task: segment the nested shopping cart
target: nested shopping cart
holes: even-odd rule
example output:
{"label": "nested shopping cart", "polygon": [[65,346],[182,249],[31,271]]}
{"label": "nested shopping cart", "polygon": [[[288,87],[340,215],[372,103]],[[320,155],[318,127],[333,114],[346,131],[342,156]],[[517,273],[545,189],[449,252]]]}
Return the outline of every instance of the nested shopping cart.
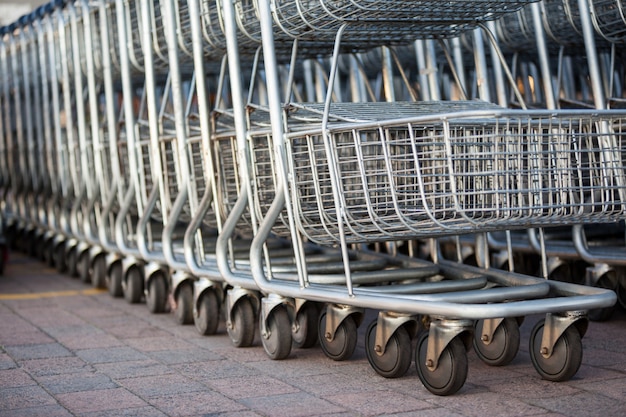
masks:
{"label": "nested shopping cart", "polygon": [[[268,118],[275,155],[273,163],[277,173],[276,196],[262,219],[251,249],[252,276],[265,294],[382,310],[378,320],[369,330],[365,348],[372,366],[383,375],[398,376],[397,363],[406,363],[409,323],[415,323],[414,315],[430,315],[429,331],[420,336],[416,357],[417,370],[426,387],[436,394],[449,394],[461,388],[466,375],[465,341],[475,320],[482,320],[480,338],[486,343],[482,353],[487,360],[494,354],[507,356],[505,340],[517,325],[513,317],[547,312],[546,320],[536,326],[530,343],[534,365],[544,378],[555,380],[571,378],[579,365],[578,348],[565,352],[584,331],[586,321],[578,310],[611,305],[616,301],[612,292],[523,277],[509,273],[478,270],[442,262],[438,265],[445,276],[461,269],[486,276],[490,284],[481,290],[431,295],[403,295],[398,288],[352,286],[348,245],[353,244],[555,224],[554,221],[575,222],[607,221],[605,207],[614,221],[622,216],[623,175],[620,156],[621,116],[615,113],[556,114],[552,112],[511,112],[475,103],[420,103],[415,107],[396,102],[372,107],[345,104],[281,105],[275,53],[284,47],[286,18],[265,4],[257,4],[263,36],[269,107]],[[345,260],[344,285],[328,285],[309,280],[305,259],[298,250],[303,236],[322,245],[340,245]],[[299,274],[297,282],[269,274],[263,250],[265,242],[286,210]],[[293,11],[290,16],[307,22],[298,41],[314,43],[313,50],[324,40],[324,29],[339,21],[325,41],[333,44],[345,32],[348,45],[360,47],[373,23],[327,16],[320,30],[310,30],[312,20]],[[259,324],[264,345],[270,355],[290,343],[286,329],[290,328],[280,303],[266,297]],[[340,350],[354,328],[346,317],[327,311],[320,318],[320,343]],[[442,30],[439,21],[422,23],[426,37]],[[393,23],[412,25],[391,12],[386,19],[376,16],[389,26]],[[235,23],[234,11],[224,4],[225,27]],[[248,127],[238,138],[255,136],[256,132]],[[588,163],[600,158],[608,167]],[[229,58],[237,57],[237,49],[229,49]],[[239,141],[238,145],[251,147],[250,142]],[[575,180],[572,172],[585,173]],[[609,200],[595,196],[597,190]]]}
{"label": "nested shopping cart", "polygon": [[[252,343],[254,338],[254,317],[260,306],[258,292],[250,274],[248,256],[250,237],[254,232],[255,224],[254,216],[261,207],[255,205],[251,211],[246,211],[246,205],[233,206],[246,191],[240,191],[243,187],[238,171],[248,166],[246,150],[236,146],[236,132],[232,111],[222,106],[222,100],[218,100],[212,116],[212,141],[202,154],[197,154],[202,149],[192,137],[187,138],[190,160],[194,161],[194,174],[196,178],[205,177],[204,194],[182,189],[178,199],[189,198],[199,208],[186,234],[185,253],[190,270],[197,278],[194,284],[194,302],[196,327],[203,335],[215,332],[221,302],[224,297],[220,283],[225,280],[232,287],[225,294],[227,328],[235,346],[246,346]],[[221,49],[214,46],[225,43],[219,16],[220,10],[214,2],[204,2],[203,25],[204,40],[200,48],[198,35],[194,44],[196,51],[196,72],[198,68],[197,60],[219,58],[225,54],[225,45]],[[303,347],[315,344],[316,338],[317,307],[302,300],[294,300],[294,316],[303,324],[293,326],[296,345]],[[252,165],[262,178],[259,190],[271,196],[274,188],[270,159],[271,155],[267,143],[263,146],[264,134],[260,134],[253,142],[261,144],[253,158]],[[271,271],[286,273],[295,271],[292,252],[287,242],[274,239],[267,245],[268,255],[272,261]],[[242,39],[244,46],[240,49],[249,61],[242,65],[246,76],[251,71],[251,80],[256,78],[254,58],[258,59],[258,42],[246,35]],[[215,253],[216,245],[207,226],[223,231],[220,236],[225,248],[222,261],[230,265],[225,276],[218,268]],[[324,253],[314,248],[307,248],[308,259],[317,264],[319,269],[334,270],[327,264],[337,258],[335,254]],[[243,214],[227,233],[221,228],[222,216],[241,208]],[[242,92],[235,92],[236,85],[229,93],[216,92],[218,96],[239,96]],[[376,262],[367,261],[363,263],[378,268],[381,263],[379,258]],[[224,64],[218,85],[224,85]],[[256,123],[254,117],[250,117],[247,122]],[[178,215],[184,214],[182,204]],[[183,301],[179,293],[177,299]]]}

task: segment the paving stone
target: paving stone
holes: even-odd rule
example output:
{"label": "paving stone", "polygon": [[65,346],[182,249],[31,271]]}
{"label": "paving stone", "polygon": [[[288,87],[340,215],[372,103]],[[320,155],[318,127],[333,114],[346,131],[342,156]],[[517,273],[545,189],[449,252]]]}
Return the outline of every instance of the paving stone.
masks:
{"label": "paving stone", "polygon": [[161,363],[155,361],[151,359],[136,361],[128,361],[114,362],[95,364],[94,366],[98,371],[115,379],[120,379],[134,377],[161,375],[161,376],[171,374],[175,372],[174,370]]}
{"label": "paving stone", "polygon": [[74,325],[81,325],[85,324],[85,321],[74,315],[58,307],[43,306],[41,307],[36,307],[21,309],[20,311],[20,315],[28,320],[36,326],[40,328],[53,327],[64,327]]}
{"label": "paving stone", "polygon": [[45,333],[35,328],[34,330],[8,332],[6,333],[0,332],[0,345],[8,346],[12,346],[54,343],[55,340]]}
{"label": "paving stone", "polygon": [[566,395],[549,398],[545,398],[529,400],[532,403],[547,410],[570,416],[595,416],[599,417],[610,416],[623,416],[626,409],[623,401],[614,400],[610,398],[599,395],[594,395],[586,392],[582,392],[575,395]]}
{"label": "paving stone", "polygon": [[60,394],[56,397],[62,405],[75,414],[82,415],[91,412],[99,412],[109,410],[122,410],[143,407],[147,405],[145,401],[126,390],[122,388],[110,389],[76,392]]}
{"label": "paving stone", "polygon": [[59,343],[45,343],[43,344],[8,346],[5,348],[6,352],[13,358],[18,361],[37,359],[72,356],[72,352],[71,352]]}
{"label": "paving stone", "polygon": [[36,407],[30,407],[17,409],[7,410],[0,410],[0,417],[73,417],[69,411],[63,407],[57,404],[53,405],[44,406]]}
{"label": "paving stone", "polygon": [[53,394],[59,394],[72,392],[102,390],[120,387],[115,383],[106,375],[93,372],[89,373],[75,373],[63,375],[58,375],[46,376],[38,378],[38,382],[49,392]]}
{"label": "paving stone", "polygon": [[6,388],[0,389],[0,410],[4,411],[25,408],[36,407],[56,404],[56,400],[39,386],[33,385],[34,386],[29,386]]}
{"label": "paving stone", "polygon": [[400,393],[385,390],[383,391],[369,391],[357,393],[346,394],[340,393],[333,395],[328,395],[324,396],[325,399],[346,409],[355,411],[361,415],[370,416],[396,412],[406,412],[411,411],[416,412],[423,409],[431,408],[432,405],[422,400],[419,400]]}
{"label": "paving stone", "polygon": [[34,381],[30,375],[22,369],[9,369],[7,370],[0,370],[0,389],[33,385],[37,385],[36,381]]}
{"label": "paving stone", "polygon": [[171,336],[161,336],[159,337],[153,337],[131,338],[126,339],[125,343],[131,347],[143,352],[153,352],[179,350],[193,350],[194,346],[182,339]]}
{"label": "paving stone", "polygon": [[106,410],[86,413],[82,414],[82,417],[168,417],[165,413],[152,406],[146,406],[142,407],[137,407],[120,410],[121,409],[110,410]]}
{"label": "paving stone", "polygon": [[59,375],[90,371],[93,369],[88,363],[77,357],[60,357],[56,358],[51,358],[30,360],[21,362],[20,365],[35,377],[50,375]]}
{"label": "paving stone", "polygon": [[417,415],[420,417],[463,417],[463,414],[454,413],[447,409],[443,408],[433,408],[429,409],[422,409],[417,412],[413,411],[407,412],[397,413],[381,414],[380,417],[413,417]]}
{"label": "paving stone", "polygon": [[124,346],[124,343],[118,339],[110,335],[103,333],[96,333],[88,335],[69,335],[58,337],[57,340],[65,346],[72,350],[96,349],[101,348],[108,348]]}
{"label": "paving stone", "polygon": [[139,323],[139,326],[127,317],[125,317],[122,325],[110,327],[101,327],[110,334],[122,340],[133,338],[146,337],[150,337],[169,336],[169,333],[156,327]]}
{"label": "paving stone", "polygon": [[[251,410],[246,410],[244,411],[221,412],[216,413],[204,414],[203,417],[209,416],[210,417],[260,417],[264,416],[255,412]],[[327,417],[331,417],[333,416],[329,416]],[[323,416],[326,417],[328,416]]]}
{"label": "paving stone", "polygon": [[251,409],[262,414],[277,417],[299,417],[323,415],[324,414],[346,412],[346,408],[316,397],[306,393],[297,393],[293,394],[288,394],[248,398],[239,400],[240,403],[245,405]]}
{"label": "paving stone", "polygon": [[[329,373],[329,370],[336,365],[328,362],[335,362],[325,357],[321,360],[322,366],[319,366],[319,362],[297,358],[296,357],[281,361],[270,361],[266,360],[255,362],[247,362],[247,364],[263,373],[274,375],[279,374],[286,378],[304,376],[317,375]],[[358,367],[368,373],[371,369],[367,363],[365,363],[366,368]]]}
{"label": "paving stone", "polygon": [[103,334],[102,330],[90,324],[86,323],[81,323],[81,324],[61,326],[49,327],[46,328],[47,333],[56,339],[62,339],[68,337],[87,337],[99,334]]}
{"label": "paving stone", "polygon": [[482,417],[488,415],[499,416],[503,417],[544,414],[549,410],[536,403],[532,404],[515,398],[510,398],[505,395],[497,393],[474,390],[466,386],[455,395],[446,397],[439,397],[433,396],[427,401],[431,404],[448,409],[456,413],[460,413],[467,417]]}
{"label": "paving stone", "polygon": [[215,391],[219,392],[232,399],[238,399],[270,395],[275,395],[300,392],[300,389],[268,376],[250,376],[246,377],[225,378],[208,380],[205,384]]}
{"label": "paving stone", "polygon": [[571,395],[578,394],[579,390],[567,384],[558,384],[540,379],[538,375],[534,376],[522,376],[505,380],[495,381],[489,384],[485,384],[490,391],[501,394],[509,398],[515,397],[523,400],[529,398],[543,398],[564,395]]}
{"label": "paving stone", "polygon": [[130,361],[145,360],[149,358],[146,355],[129,347],[123,346],[121,347],[86,349],[77,351],[76,355],[89,363],[95,364],[102,363],[124,361]]}
{"label": "paving stone", "polygon": [[11,336],[15,333],[22,333],[35,332],[39,331],[38,328],[25,319],[21,317],[17,314],[11,311],[9,312],[0,314],[0,341],[5,344],[5,340],[10,340],[10,336]]}
{"label": "paving stone", "polygon": [[0,370],[12,369],[17,367],[17,365],[13,359],[6,353],[5,353],[1,347],[0,348]]}
{"label": "paving stone", "polygon": [[622,404],[624,410],[626,413],[626,404],[623,403],[626,398],[626,377],[621,377],[621,378],[593,381],[588,381],[575,386],[591,393],[595,392],[601,396],[605,396],[617,401]]}
{"label": "paving stone", "polygon": [[259,371],[244,364],[228,360],[213,361],[194,363],[186,363],[170,366],[175,370],[188,377],[201,382],[214,379],[233,377],[245,377],[253,375],[262,375]]}
{"label": "paving stone", "polygon": [[[291,376],[284,380],[304,391],[320,396],[332,395],[338,393],[347,394],[367,391],[371,391],[374,384],[369,380],[365,380],[349,375],[328,373],[324,374],[297,376]],[[407,385],[405,381],[403,385]]]}
{"label": "paving stone", "polygon": [[246,410],[245,406],[225,397],[218,393],[207,391],[202,391],[155,397],[148,399],[150,403],[161,410],[169,416],[173,417],[194,416],[215,415],[221,413],[242,410]]}
{"label": "paving stone", "polygon": [[118,383],[127,389],[143,398],[168,395],[207,390],[207,387],[200,383],[181,375],[173,374],[169,375],[150,376],[122,379],[117,379]]}
{"label": "paving stone", "polygon": [[171,365],[186,363],[194,363],[210,361],[214,361],[220,357],[211,352],[197,348],[198,349],[186,349],[164,350],[149,352],[146,354],[160,362]]}

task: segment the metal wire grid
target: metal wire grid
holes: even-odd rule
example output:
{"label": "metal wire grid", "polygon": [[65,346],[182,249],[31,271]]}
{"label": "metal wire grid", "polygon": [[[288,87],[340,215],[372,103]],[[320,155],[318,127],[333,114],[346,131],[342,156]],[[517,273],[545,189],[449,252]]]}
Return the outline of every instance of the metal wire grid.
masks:
{"label": "metal wire grid", "polygon": [[626,17],[624,7],[622,0],[594,0],[589,2],[591,13],[592,21],[597,32],[609,42],[614,43],[623,43],[626,39]]}
{"label": "metal wire grid", "polygon": [[[339,234],[338,209],[350,243],[419,238],[472,232],[568,224],[618,221],[624,214],[624,162],[620,155],[623,148],[623,116],[615,113],[592,116],[588,114],[504,113],[481,110],[466,114],[445,112],[440,103],[435,104],[442,116],[426,116],[392,122],[390,114],[402,115],[407,108],[398,110],[392,103],[377,105],[369,104],[372,115],[386,114],[385,121],[373,116],[368,123],[329,124],[326,136],[319,127],[303,132],[294,131],[287,134],[293,175],[293,202],[302,232],[313,241],[326,244],[337,243]],[[356,119],[367,113],[361,105],[337,107],[340,112],[353,113]],[[413,115],[434,109],[426,103],[415,104]]]}

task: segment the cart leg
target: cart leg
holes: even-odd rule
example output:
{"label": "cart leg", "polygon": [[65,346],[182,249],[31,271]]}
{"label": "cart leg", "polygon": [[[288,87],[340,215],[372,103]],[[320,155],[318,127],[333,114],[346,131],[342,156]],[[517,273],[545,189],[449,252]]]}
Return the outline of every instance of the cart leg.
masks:
{"label": "cart leg", "polygon": [[[616,270],[607,264],[602,263],[586,268],[585,285],[618,291],[619,281]],[[609,320],[615,310],[615,304],[614,306],[598,309],[588,311],[588,316],[591,321],[604,321]]]}
{"label": "cart leg", "polygon": [[374,320],[368,327],[365,338],[365,348],[368,361],[374,370],[380,375],[387,378],[395,378],[403,376],[409,368],[412,360],[412,351],[411,340],[417,334],[418,324],[416,316],[386,312],[379,312],[377,320]]}
{"label": "cart leg", "polygon": [[327,356],[332,359],[338,361],[349,359],[352,355],[356,347],[357,339],[357,330],[363,318],[364,310],[353,306],[334,304],[328,304],[323,310],[319,318],[319,339],[322,349]]}
{"label": "cart leg", "polygon": [[211,335],[216,333],[218,328],[220,316],[220,308],[223,304],[224,298],[223,290],[220,284],[214,282],[202,277],[193,282],[193,322],[199,334],[204,335]]}
{"label": "cart leg", "polygon": [[146,282],[144,283],[146,302],[147,306],[150,312],[154,314],[164,313],[167,309],[168,292],[170,288],[169,277],[169,271],[164,267],[155,263],[147,263],[144,268]]}
{"label": "cart leg", "polygon": [[259,327],[262,343],[266,352],[271,359],[278,360],[284,359],[288,357],[291,351],[292,343],[292,334],[291,317],[293,316],[294,304],[293,300],[273,294],[262,299],[261,308],[261,316],[259,320]]}
{"label": "cart leg", "polygon": [[238,287],[228,291],[226,300],[228,313],[227,314],[226,328],[231,339],[235,347],[250,347],[254,341],[255,331],[255,323],[260,302],[257,294],[249,290]]}
{"label": "cart leg", "polygon": [[464,384],[467,377],[468,367],[467,350],[471,343],[471,332],[473,325],[472,321],[462,320],[437,320],[430,323],[430,330],[422,334],[418,340],[415,355],[415,361],[418,374],[422,383],[432,394],[444,396],[456,393]]}
{"label": "cart leg", "polygon": [[582,361],[582,337],[586,330],[588,321],[583,312],[571,312],[561,315],[547,314],[545,319],[538,322],[532,330],[529,343],[529,351],[533,365],[542,378],[551,381],[564,381],[570,379],[578,370]]}

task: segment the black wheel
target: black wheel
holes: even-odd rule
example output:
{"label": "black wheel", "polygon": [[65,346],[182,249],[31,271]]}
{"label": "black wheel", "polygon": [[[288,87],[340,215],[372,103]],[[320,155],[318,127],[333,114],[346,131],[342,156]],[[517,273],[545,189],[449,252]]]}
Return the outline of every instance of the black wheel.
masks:
{"label": "black wheel", "polygon": [[350,358],[355,351],[357,340],[357,327],[354,318],[351,316],[346,317],[340,324],[335,333],[334,338],[330,341],[326,331],[326,310],[320,314],[318,323],[319,335],[319,342],[326,356],[336,361],[342,361]]}
{"label": "black wheel", "polygon": [[168,288],[165,276],[161,273],[158,273],[149,280],[148,289],[146,296],[146,303],[149,311],[154,314],[164,313],[166,310],[168,293],[167,292]]}
{"label": "black wheel", "polygon": [[51,240],[46,240],[45,242],[44,240],[43,253],[43,259],[44,261],[49,267],[54,268],[55,266],[55,262],[54,249],[55,251],[54,242]]}
{"label": "black wheel", "polygon": [[44,257],[45,245],[45,240],[40,236],[35,236],[32,232],[27,234],[28,238],[27,242],[32,242],[32,246],[30,245],[26,247],[26,250],[29,255],[38,259],[41,261],[45,261]]}
{"label": "black wheel", "polygon": [[454,394],[463,386],[467,377],[468,369],[468,361],[464,343],[459,337],[453,338],[440,355],[438,366],[433,371],[427,367],[426,360],[428,341],[429,336],[428,332],[424,332],[420,337],[418,341],[415,356],[415,362],[419,378],[425,387],[432,393],[436,395],[445,396]]}
{"label": "black wheel", "polygon": [[[198,308],[197,315],[193,316],[193,321],[198,332],[202,335],[212,335],[216,333],[219,325],[219,314],[220,306],[216,292],[212,289],[207,289],[200,297],[198,301]],[[252,322],[255,320],[252,317]]]}
{"label": "black wheel", "polygon": [[573,326],[568,327],[565,332],[561,335],[554,346],[552,354],[549,358],[545,358],[541,353],[541,343],[545,324],[545,320],[541,320],[536,324],[531,333],[529,350],[533,365],[542,378],[546,380],[559,382],[569,380],[578,370],[582,361],[582,343],[580,334],[577,329]]}
{"label": "black wheel", "polygon": [[54,263],[56,268],[59,273],[63,273],[67,272],[67,266],[65,256],[65,247],[62,243],[55,246],[54,251]]}
{"label": "black wheel", "polygon": [[139,303],[143,295],[144,283],[143,277],[138,267],[133,267],[128,271],[128,275],[126,279],[126,284],[124,290],[124,296],[127,301],[132,304]]}
{"label": "black wheel", "polygon": [[233,307],[231,314],[232,320],[229,326],[227,326],[228,333],[234,346],[239,347],[247,347],[251,346],[254,340],[255,330],[255,315],[252,303],[248,298],[244,297],[239,300]]}
{"label": "black wheel", "polygon": [[94,261],[92,275],[91,283],[94,288],[106,288],[106,278],[107,270],[106,259],[104,255],[98,255]]}
{"label": "black wheel", "polygon": [[[614,291],[618,291],[619,283],[618,278],[616,277],[614,272],[608,272],[600,277],[597,281],[594,286],[598,288],[609,289]],[[610,319],[613,314],[615,310],[615,305],[603,308],[589,310],[587,314],[588,318],[592,321],[606,321]]]}
{"label": "black wheel", "polygon": [[319,311],[315,303],[311,302],[306,302],[300,309],[295,317],[295,321],[292,327],[292,338],[295,346],[299,348],[309,348],[314,346],[318,340],[318,325],[317,327]]}
{"label": "black wheel", "polygon": [[193,285],[189,282],[183,282],[179,287],[176,293],[176,308],[174,312],[178,324],[185,325],[193,323]]}
{"label": "black wheel", "polygon": [[90,265],[89,252],[86,250],[79,256],[77,266],[77,270],[79,275],[79,279],[83,282],[87,284],[91,283]]}
{"label": "black wheel", "polygon": [[493,366],[503,366],[509,364],[517,355],[519,349],[520,339],[520,332],[516,318],[505,318],[498,326],[492,337],[492,341],[482,340],[482,333],[484,322],[483,320],[478,321],[475,326],[473,342],[474,349],[478,357],[487,364]]}
{"label": "black wheel", "polygon": [[[267,318],[267,334],[261,333],[261,338],[264,349],[270,358],[274,360],[281,360],[287,358],[291,352],[292,340],[291,325],[289,315],[286,309],[282,306],[278,306],[273,309]],[[259,324],[262,322],[259,319]]]}
{"label": "black wheel", "polygon": [[412,358],[411,355],[411,339],[407,330],[405,327],[399,327],[390,338],[387,344],[384,354],[380,355],[376,352],[375,340],[376,336],[377,322],[375,319],[368,327],[365,338],[365,348],[368,361],[374,370],[380,375],[386,378],[396,378],[401,377],[406,373],[410,366]]}
{"label": "black wheel", "polygon": [[117,298],[123,296],[124,294],[122,282],[123,280],[123,272],[121,262],[115,262],[111,267],[110,273],[108,277],[107,287],[110,295]]}
{"label": "black wheel", "polygon": [[77,253],[76,248],[71,248],[67,253],[66,259],[67,273],[70,277],[74,278],[78,277],[78,266]]}

